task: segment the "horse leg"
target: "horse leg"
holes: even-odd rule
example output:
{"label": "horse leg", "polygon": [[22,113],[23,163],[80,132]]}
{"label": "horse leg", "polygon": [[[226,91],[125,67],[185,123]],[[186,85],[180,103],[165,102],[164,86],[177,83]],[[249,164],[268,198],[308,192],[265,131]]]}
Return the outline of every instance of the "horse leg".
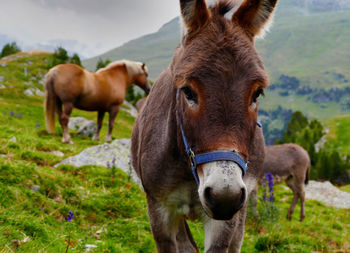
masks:
{"label": "horse leg", "polygon": [[287,179],[286,182],[290,189],[292,190],[293,194],[293,200],[287,215],[287,219],[290,220],[291,220],[291,217],[298,200],[298,192],[295,185],[293,176],[292,178]]}
{"label": "horse leg", "polygon": [[99,141],[99,134],[102,126],[103,120],[105,113],[105,111],[98,111],[97,129],[95,134],[94,135],[92,139],[96,141]]}
{"label": "horse leg", "polygon": [[71,139],[68,128],[68,124],[70,115],[73,109],[73,104],[71,103],[65,103],[63,104],[64,108],[63,111],[60,113],[59,111],[60,116],[59,119],[63,132],[62,142],[65,143],[73,144],[73,142]]}
{"label": "horse leg", "polygon": [[110,109],[109,114],[109,125],[108,134],[106,138],[106,142],[108,142],[112,141],[112,136],[111,136],[114,125],[115,118],[120,108],[120,105],[116,105],[118,106],[114,106]]}

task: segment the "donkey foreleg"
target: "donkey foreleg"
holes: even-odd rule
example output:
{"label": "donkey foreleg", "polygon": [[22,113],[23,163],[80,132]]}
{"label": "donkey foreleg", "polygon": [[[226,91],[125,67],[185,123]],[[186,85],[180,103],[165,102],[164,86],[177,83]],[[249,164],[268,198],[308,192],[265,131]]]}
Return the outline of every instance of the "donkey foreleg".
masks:
{"label": "donkey foreleg", "polygon": [[98,111],[98,115],[97,126],[96,132],[93,137],[92,139],[96,141],[99,141],[99,134],[103,123],[103,119],[105,114],[105,111]]}
{"label": "donkey foreleg", "polygon": [[228,253],[229,251],[230,244],[232,237],[233,224],[229,221],[223,221],[211,219],[208,216],[208,220],[204,221],[205,237],[205,253]]}
{"label": "donkey foreleg", "polygon": [[159,253],[166,253],[189,252],[198,253],[198,250],[192,238],[192,236],[188,237],[189,230],[187,225],[182,217],[177,217],[172,214],[164,205],[158,202],[154,199],[150,197],[147,197],[148,210],[148,214],[151,227],[154,239],[156,243],[157,251]]}
{"label": "donkey foreleg", "polygon": [[108,134],[106,138],[106,142],[108,142],[112,141],[112,131],[114,126],[114,122],[118,112],[119,112],[120,106],[121,105],[118,105],[111,107],[109,113],[109,125]]}

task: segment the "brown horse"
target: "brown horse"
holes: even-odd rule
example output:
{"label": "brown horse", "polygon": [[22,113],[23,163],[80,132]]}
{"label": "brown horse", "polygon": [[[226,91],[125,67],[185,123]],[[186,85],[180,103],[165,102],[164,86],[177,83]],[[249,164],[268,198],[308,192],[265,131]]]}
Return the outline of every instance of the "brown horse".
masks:
{"label": "brown horse", "polygon": [[45,116],[47,131],[50,133],[55,133],[55,113],[58,112],[59,121],[63,130],[63,136],[62,141],[65,143],[73,143],[69,134],[68,127],[69,117],[74,107],[82,110],[93,111],[98,111],[98,128],[92,140],[99,140],[99,133],[102,125],[105,112],[109,112],[109,127],[106,141],[112,141],[111,136],[114,124],[114,121],[119,109],[125,98],[127,89],[134,83],[144,90],[148,94],[151,88],[147,79],[148,73],[144,63],[123,60],[114,62],[104,68],[99,70],[95,73],[91,73],[74,64],[64,64],[53,67],[48,73],[46,77],[45,90]]}
{"label": "brown horse", "polygon": [[[148,212],[150,223],[158,252],[199,252],[185,219],[200,219],[204,222],[205,232],[205,252],[239,252],[243,238],[246,212],[247,196],[254,188],[258,178],[261,176],[264,156],[264,145],[261,129],[257,127],[257,99],[268,84],[268,77],[263,65],[254,47],[254,38],[263,29],[275,7],[277,0],[245,0],[233,15],[229,16],[235,6],[228,1],[220,1],[208,9],[205,0],[180,0],[181,11],[184,24],[182,42],[176,51],[171,64],[160,76],[149,95],[136,120],[132,135],[132,164],[142,183],[147,196]],[[243,163],[250,159],[249,170],[245,174],[246,165]]]}
{"label": "brown horse", "polygon": [[[301,210],[300,217],[300,221],[303,221],[305,217],[305,193],[304,186],[308,183],[309,179],[310,167],[310,159],[307,151],[297,144],[290,143],[288,144],[277,145],[271,146],[265,146],[265,152],[264,173],[271,173],[274,177],[274,182],[279,182],[284,180],[293,193],[293,200],[287,215],[287,218],[289,221],[299,198],[300,200]],[[257,188],[254,192],[255,198],[255,206],[256,204],[256,194]]]}

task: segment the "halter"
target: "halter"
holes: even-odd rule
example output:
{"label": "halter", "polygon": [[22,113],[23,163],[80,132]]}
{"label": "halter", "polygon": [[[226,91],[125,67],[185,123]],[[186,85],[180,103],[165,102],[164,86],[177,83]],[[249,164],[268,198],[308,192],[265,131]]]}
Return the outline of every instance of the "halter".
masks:
{"label": "halter", "polygon": [[[190,147],[188,143],[184,132],[181,118],[179,117],[178,110],[176,115],[179,122],[180,129],[186,153],[188,157],[191,167],[193,175],[198,186],[199,184],[199,178],[196,169],[197,165],[215,161],[233,161],[239,166],[242,171],[243,176],[246,174],[248,162],[248,160],[246,163],[236,151],[217,151],[200,154],[195,155],[195,154]],[[180,97],[180,89],[177,92],[177,101]],[[256,123],[260,128],[261,126],[260,122]]]}

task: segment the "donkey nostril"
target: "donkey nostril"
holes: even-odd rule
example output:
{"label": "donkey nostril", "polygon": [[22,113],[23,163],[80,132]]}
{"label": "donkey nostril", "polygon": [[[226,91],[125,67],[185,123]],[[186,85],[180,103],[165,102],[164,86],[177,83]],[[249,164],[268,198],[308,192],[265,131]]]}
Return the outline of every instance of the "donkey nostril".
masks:
{"label": "donkey nostril", "polygon": [[210,187],[206,187],[204,191],[204,195],[205,199],[208,204],[212,204],[212,188]]}

